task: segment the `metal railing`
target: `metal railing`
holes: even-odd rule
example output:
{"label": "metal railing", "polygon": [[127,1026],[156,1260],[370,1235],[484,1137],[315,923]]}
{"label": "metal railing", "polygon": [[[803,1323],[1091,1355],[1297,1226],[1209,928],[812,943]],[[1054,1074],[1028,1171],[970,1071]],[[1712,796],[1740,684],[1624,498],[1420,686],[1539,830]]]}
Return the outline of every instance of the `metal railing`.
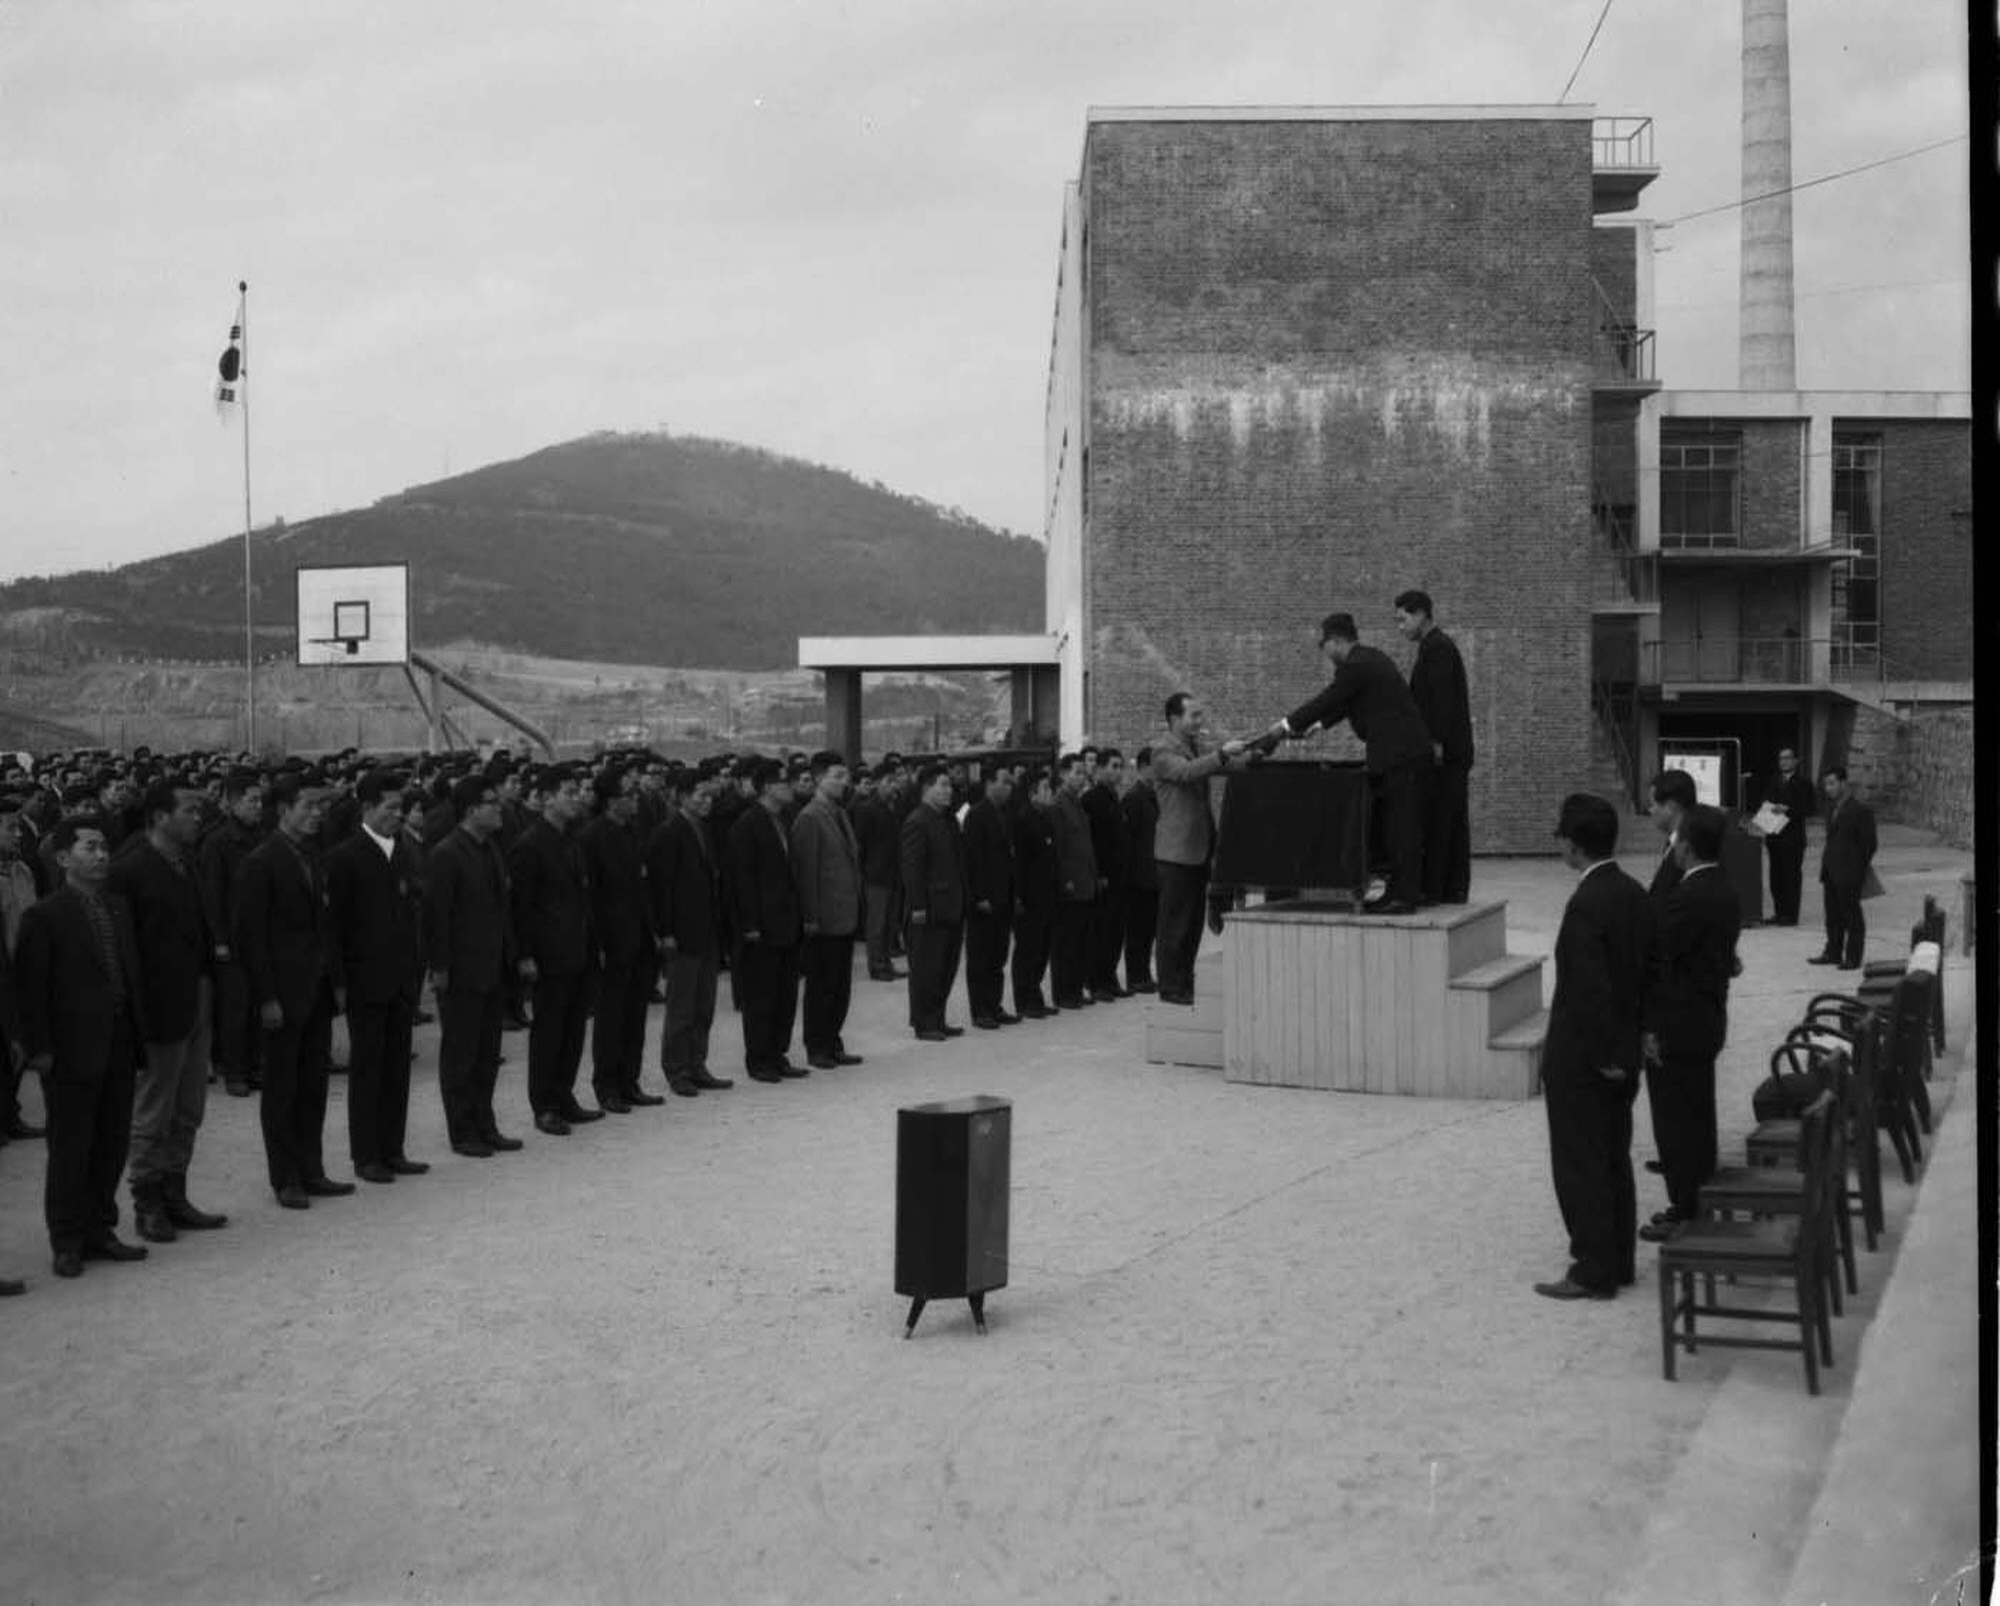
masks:
{"label": "metal railing", "polygon": [[1657,382],[1655,359],[1655,330],[1607,321],[1598,326],[1593,337],[1594,372],[1600,376],[1610,376],[1627,383],[1650,384]]}
{"label": "metal railing", "polygon": [[1591,554],[1592,600],[1654,605],[1659,601],[1658,567],[1655,554],[1638,552],[1630,516],[1600,494],[1592,506],[1596,540]]}
{"label": "metal railing", "polygon": [[1593,166],[1599,168],[1649,168],[1655,165],[1653,150],[1653,118],[1647,117],[1601,117],[1592,119]]}
{"label": "metal railing", "polygon": [[[1637,700],[1635,688],[1617,686],[1603,678],[1592,681],[1592,710],[1598,726],[1611,749],[1625,797],[1629,802],[1637,799],[1637,772],[1633,749],[1636,742]],[[1628,730],[1635,734],[1629,739]]]}
{"label": "metal railing", "polygon": [[1876,647],[1856,645],[1836,637],[1697,635],[1641,643],[1643,679],[1651,683],[1842,685],[1879,693],[1894,677]]}

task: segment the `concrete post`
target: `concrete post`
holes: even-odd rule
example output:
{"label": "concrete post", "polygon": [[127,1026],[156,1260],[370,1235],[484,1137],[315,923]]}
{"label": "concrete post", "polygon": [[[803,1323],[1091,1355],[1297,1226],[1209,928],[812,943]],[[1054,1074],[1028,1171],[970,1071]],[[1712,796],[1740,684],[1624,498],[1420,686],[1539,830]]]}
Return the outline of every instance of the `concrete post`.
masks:
{"label": "concrete post", "polygon": [[825,745],[829,750],[841,753],[850,765],[860,763],[862,739],[862,673],[857,669],[829,669],[823,672],[825,689]]}

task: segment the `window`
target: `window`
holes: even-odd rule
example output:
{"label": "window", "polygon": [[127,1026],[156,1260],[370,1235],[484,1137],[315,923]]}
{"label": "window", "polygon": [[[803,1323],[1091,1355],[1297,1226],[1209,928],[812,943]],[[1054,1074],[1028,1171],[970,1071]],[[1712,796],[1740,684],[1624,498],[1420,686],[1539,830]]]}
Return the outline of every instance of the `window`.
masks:
{"label": "window", "polygon": [[1687,434],[1662,433],[1660,449],[1660,528],[1663,548],[1735,547],[1739,540],[1740,435],[1703,432]]}
{"label": "window", "polygon": [[1833,486],[1832,531],[1836,544],[1856,549],[1857,556],[1835,564],[1832,576],[1833,663],[1835,668],[1875,668],[1879,660],[1881,619],[1880,612],[1881,437],[1835,432],[1832,449]]}

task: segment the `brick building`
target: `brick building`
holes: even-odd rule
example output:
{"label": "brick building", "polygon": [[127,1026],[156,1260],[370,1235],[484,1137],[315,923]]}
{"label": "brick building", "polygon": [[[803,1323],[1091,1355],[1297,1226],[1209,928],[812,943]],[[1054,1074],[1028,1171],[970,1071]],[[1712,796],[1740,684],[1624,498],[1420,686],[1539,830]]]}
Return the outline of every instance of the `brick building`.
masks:
{"label": "brick building", "polygon": [[[1327,610],[1353,611],[1366,639],[1402,657],[1390,600],[1409,585],[1428,590],[1468,662],[1475,719],[1474,844],[1479,851],[1546,851],[1554,798],[1579,784],[1636,789],[1677,742],[1728,748],[1730,776],[1764,774],[1776,745],[1799,744],[1809,764],[1842,754],[1854,710],[1970,697],[1970,414],[1967,396],[1664,393],[1655,372],[1650,224],[1629,215],[1652,176],[1651,123],[1572,107],[1096,110],[1088,117],[1079,180],[1067,188],[1047,406],[1048,628],[1060,666],[1061,732],[1134,746],[1158,732],[1162,699],[1179,688],[1204,696],[1217,731],[1250,733],[1324,683],[1314,627]],[[1310,745],[1334,756],[1355,751],[1344,730]]]}

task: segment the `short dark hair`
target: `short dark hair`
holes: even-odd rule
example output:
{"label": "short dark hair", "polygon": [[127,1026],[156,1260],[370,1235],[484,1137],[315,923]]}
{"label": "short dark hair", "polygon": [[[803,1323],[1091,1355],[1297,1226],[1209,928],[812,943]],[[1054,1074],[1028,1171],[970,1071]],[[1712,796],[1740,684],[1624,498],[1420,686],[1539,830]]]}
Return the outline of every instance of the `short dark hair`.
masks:
{"label": "short dark hair", "polygon": [[833,767],[848,767],[848,760],[843,753],[828,749],[817,752],[811,757],[810,766],[813,776],[818,777]]}
{"label": "short dark hair", "polygon": [[1680,838],[1694,858],[1705,863],[1716,862],[1721,856],[1726,820],[1721,810],[1712,806],[1698,805],[1689,811],[1682,823]]}
{"label": "short dark hair", "polygon": [[1684,770],[1670,769],[1659,773],[1651,783],[1651,796],[1656,803],[1674,803],[1686,810],[1694,808],[1698,801],[1696,784],[1692,774]]}
{"label": "short dark hair", "polygon": [[263,790],[265,783],[264,776],[258,770],[238,768],[230,770],[223,781],[223,796],[226,801],[235,801],[253,789]]}
{"label": "short dark hair", "polygon": [[94,812],[84,812],[67,816],[59,821],[50,833],[49,842],[51,854],[59,854],[70,849],[81,832],[88,830],[96,831],[108,840],[109,833],[105,816]]}
{"label": "short dark hair", "polygon": [[1845,782],[1848,778],[1848,771],[1844,765],[1836,764],[1827,764],[1822,767],[1821,778],[1833,777]]}
{"label": "short dark hair", "polygon": [[356,801],[364,808],[371,808],[377,805],[384,795],[391,793],[401,794],[405,790],[406,782],[400,773],[380,768],[374,768],[365,772],[355,786]]}
{"label": "short dark hair", "polygon": [[1565,797],[1561,806],[1555,834],[1573,844],[1578,850],[1594,860],[1609,858],[1616,849],[1619,826],[1617,811],[1607,799],[1596,793],[1576,792]]}
{"label": "short dark hair", "polygon": [[1099,764],[1108,763],[1115,759],[1122,761],[1123,755],[1120,749],[1115,746],[1105,745],[1096,750]]}
{"label": "short dark hair", "polygon": [[1057,762],[1057,774],[1066,774],[1077,765],[1082,762],[1082,752],[1069,752],[1061,755]]}
{"label": "short dark hair", "polygon": [[179,794],[184,791],[192,791],[196,789],[170,778],[153,783],[146,792],[142,806],[146,829],[150,830],[159,816],[173,814],[179,805]]}
{"label": "short dark hair", "polygon": [[1420,612],[1427,617],[1434,617],[1434,608],[1432,600],[1428,593],[1419,589],[1406,589],[1395,597],[1393,605],[1397,610],[1415,613]]}
{"label": "short dark hair", "polygon": [[482,771],[461,777],[450,787],[450,801],[456,815],[460,820],[485,802],[489,793],[497,793],[497,786],[494,780]]}
{"label": "short dark hair", "polygon": [[950,771],[945,763],[933,761],[924,764],[918,772],[918,792],[926,791],[939,779],[948,777]]}
{"label": "short dark hair", "polygon": [[1164,702],[1164,717],[1169,721],[1182,717],[1190,697],[1188,693],[1181,691],[1170,695]]}
{"label": "short dark hair", "polygon": [[1153,748],[1149,745],[1140,748],[1135,755],[1133,765],[1137,768],[1143,768],[1151,763],[1153,756]]}
{"label": "short dark hair", "polygon": [[1324,617],[1320,626],[1320,641],[1322,645],[1329,639],[1340,639],[1350,643],[1358,642],[1358,630],[1351,612],[1333,612]]}

